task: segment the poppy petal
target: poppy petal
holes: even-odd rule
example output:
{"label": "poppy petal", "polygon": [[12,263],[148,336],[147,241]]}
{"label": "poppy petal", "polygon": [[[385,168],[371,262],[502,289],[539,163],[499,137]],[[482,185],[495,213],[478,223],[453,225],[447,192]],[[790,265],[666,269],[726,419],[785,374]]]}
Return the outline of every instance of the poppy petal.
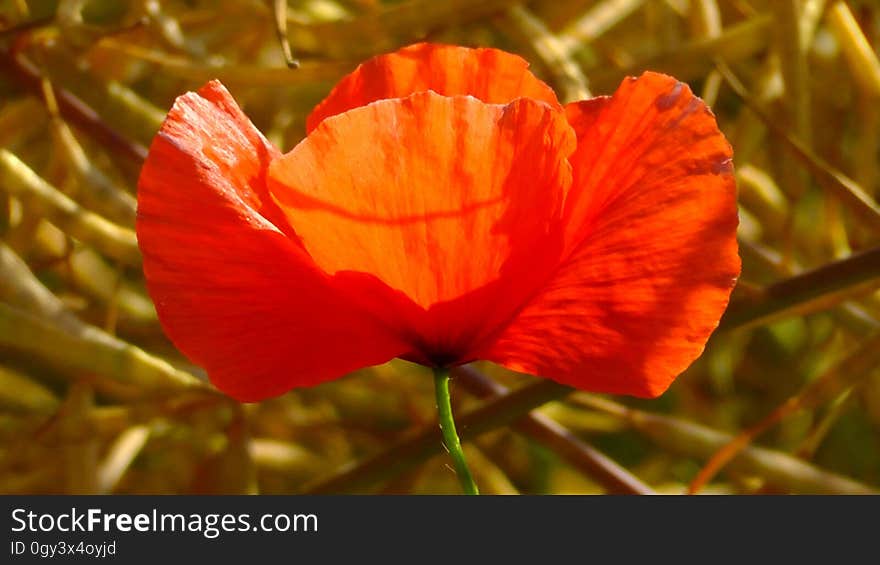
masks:
{"label": "poppy petal", "polygon": [[269,167],[269,189],[317,264],[331,275],[357,274],[375,280],[375,292],[358,296],[367,309],[385,317],[389,326],[397,326],[413,346],[411,359],[428,364],[460,363],[484,334],[497,332],[555,265],[561,251],[563,198],[572,178],[567,158],[574,149],[574,134],[563,114],[542,103],[522,98],[506,106],[485,104],[473,97],[447,97],[426,91],[406,98],[379,101],[327,119],[299,145]]}
{"label": "poppy petal", "polygon": [[543,101],[556,107],[560,107],[555,94],[549,86],[535,77],[528,69],[529,64],[519,56],[491,48],[475,48],[425,43],[418,43],[392,53],[378,56],[367,61],[341,80],[325,99],[316,107],[307,119],[307,132],[311,131],[326,118],[378,100],[405,97],[417,92],[431,90],[445,96],[471,95],[486,103],[505,104],[522,97]]}
{"label": "poppy petal", "polygon": [[566,202],[567,230],[565,257],[554,277],[482,356],[514,370],[541,375],[581,389],[648,397],[658,396],[699,355],[725,308],[740,268],[736,239],[737,217],[731,148],[718,128],[712,112],[686,86],[665,75],[647,73],[638,79],[625,79],[613,97],[572,104],[565,109],[578,136],[578,147],[571,158],[575,179]]}
{"label": "poppy petal", "polygon": [[266,191],[266,169],[280,153],[255,129],[220,83],[212,81],[198,92],[179,96],[153,142],[139,180],[137,234],[143,254],[146,280],[164,329],[176,346],[196,363],[206,368],[214,385],[239,400],[252,401],[283,393],[295,386],[311,385],[397,356],[402,347],[369,316],[346,305],[294,238],[287,236],[293,232]]}

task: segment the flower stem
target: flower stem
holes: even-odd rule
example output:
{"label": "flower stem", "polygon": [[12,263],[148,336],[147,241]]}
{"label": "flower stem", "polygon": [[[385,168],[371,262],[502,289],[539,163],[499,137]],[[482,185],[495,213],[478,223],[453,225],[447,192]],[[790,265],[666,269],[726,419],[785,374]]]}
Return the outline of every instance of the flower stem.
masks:
{"label": "flower stem", "polygon": [[465,494],[474,495],[480,494],[476,484],[467,465],[459,438],[455,426],[451,405],[449,389],[449,370],[445,368],[434,368],[435,393],[438,410],[438,417],[445,445],[454,462],[456,473]]}

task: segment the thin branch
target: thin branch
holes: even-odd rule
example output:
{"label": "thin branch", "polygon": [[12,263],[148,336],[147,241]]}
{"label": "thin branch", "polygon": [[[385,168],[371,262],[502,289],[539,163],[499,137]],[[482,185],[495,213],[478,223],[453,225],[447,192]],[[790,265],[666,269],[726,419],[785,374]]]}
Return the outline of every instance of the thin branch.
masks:
{"label": "thin branch", "polygon": [[[550,418],[541,414],[531,413],[513,424],[514,429],[541,443],[599,484],[610,494],[626,494],[641,495],[656,494],[649,486],[590,445]],[[461,385],[473,394],[481,398],[499,397],[509,393],[508,389],[469,366],[462,366],[452,370],[456,383]]]}
{"label": "thin branch", "polygon": [[[659,447],[674,453],[705,460],[732,440],[732,436],[693,422],[674,417],[650,413],[627,407],[607,399],[584,393],[578,393],[572,396],[574,403],[620,418],[622,422],[649,439]],[[825,494],[879,494],[875,488],[845,476],[830,472],[783,452],[771,449],[748,445],[730,463],[730,470],[763,478],[768,484],[783,488],[794,493]]]}
{"label": "thin branch", "polygon": [[554,83],[560,93],[561,102],[566,103],[591,98],[591,94],[586,77],[577,62],[573,59],[560,41],[546,26],[542,21],[526,8],[520,5],[516,5],[509,9],[501,21],[513,30],[514,34],[530,44],[531,48],[542,61],[551,75]]}
{"label": "thin branch", "polygon": [[[94,110],[77,97],[65,89],[58,88],[55,92],[60,113],[65,119],[85,131],[108,149],[126,158],[139,165],[147,158],[147,148],[135,141],[129,139],[106,123]],[[42,96],[42,77],[38,69],[22,55],[12,53],[5,49],[0,49],[0,71],[7,74],[28,91],[38,97]]]}
{"label": "thin branch", "polygon": [[0,303],[0,347],[72,372],[79,376],[96,374],[111,378],[121,383],[134,385],[142,392],[162,392],[175,393],[184,388],[196,388],[208,394],[216,394],[206,383],[133,345],[110,335],[93,326],[83,323],[80,331],[74,333],[63,330],[48,320],[39,318],[23,310]]}
{"label": "thin branch", "polygon": [[870,197],[864,189],[838,169],[834,167],[816,154],[799,138],[795,137],[779,125],[776,120],[754,103],[748,91],[726,63],[717,62],[716,66],[727,83],[748,108],[763,121],[767,128],[781,139],[798,159],[815,177],[818,182],[853,212],[862,222],[876,231],[880,231],[880,205]]}
{"label": "thin branch", "polygon": [[[358,491],[370,485],[411,469],[433,456],[444,451],[439,427],[432,425],[414,432],[390,448],[372,457],[347,465],[334,474],[305,486],[304,492],[312,494],[348,492]],[[462,441],[467,441],[494,429],[507,425],[523,416],[533,409],[550,401],[561,399],[570,393],[571,389],[550,381],[541,381],[532,385],[526,386],[494,399],[458,418],[457,423]]]}
{"label": "thin branch", "polygon": [[288,36],[287,27],[287,0],[274,0],[273,5],[274,24],[277,37],[281,46],[284,57],[288,68],[296,70],[299,66],[299,62],[293,56]]}
{"label": "thin branch", "polygon": [[79,319],[47,288],[37,278],[22,259],[0,242],[0,298],[5,302],[0,302],[0,345],[27,354],[35,359],[43,359],[54,365],[91,374],[95,373],[125,382],[131,382],[149,389],[176,387],[194,387],[208,389],[204,382],[156,357]]}
{"label": "thin branch", "polygon": [[852,296],[880,286],[880,246],[869,250],[780,281],[765,288],[757,299],[739,300],[732,303],[721,320],[719,331],[724,331],[764,324],[787,316],[802,315],[828,308]]}
{"label": "thin branch", "polygon": [[860,343],[858,348],[823,374],[775,409],[758,423],[741,432],[717,450],[690,484],[689,492],[693,494],[699,491],[714,478],[717,473],[753,441],[762,434],[783,419],[802,409],[812,408],[831,396],[858,384],[874,373],[880,360],[880,331]]}
{"label": "thin branch", "polygon": [[10,194],[28,196],[35,207],[63,231],[102,252],[129,265],[136,266],[141,265],[141,257],[134,231],[111,222],[100,216],[83,208],[64,194],[49,184],[12,153],[4,149],[0,149],[0,178],[2,185]]}

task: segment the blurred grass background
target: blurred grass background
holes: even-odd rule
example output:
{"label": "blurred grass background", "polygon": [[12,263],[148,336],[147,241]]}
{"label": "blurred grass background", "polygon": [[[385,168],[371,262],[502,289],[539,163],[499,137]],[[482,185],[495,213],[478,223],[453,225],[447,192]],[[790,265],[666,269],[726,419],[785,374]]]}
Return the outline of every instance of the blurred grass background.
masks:
{"label": "blurred grass background", "polygon": [[[712,106],[735,151],[741,215],[740,240],[745,269],[729,310],[703,356],[659,400],[639,401],[578,393],[491,366],[476,367],[515,393],[507,395],[472,369],[457,372],[452,392],[463,433],[475,436],[465,447],[478,482],[485,493],[713,492],[718,493],[869,493],[880,487],[880,67],[880,3],[875,0],[484,0],[216,0],[1,0],[0,19],[0,493],[137,493],[458,492],[458,484],[441,451],[430,378],[423,368],[399,361],[259,404],[239,405],[204,386],[202,370],[187,363],[164,338],[144,287],[134,230],[136,177],[147,146],[175,96],[220,77],[262,132],[286,151],[303,137],[305,116],[338,79],[366,57],[419,40],[494,46],[522,54],[565,101],[612,92],[622,77],[652,68],[683,79]],[[276,31],[281,21],[300,68],[288,70]]]}

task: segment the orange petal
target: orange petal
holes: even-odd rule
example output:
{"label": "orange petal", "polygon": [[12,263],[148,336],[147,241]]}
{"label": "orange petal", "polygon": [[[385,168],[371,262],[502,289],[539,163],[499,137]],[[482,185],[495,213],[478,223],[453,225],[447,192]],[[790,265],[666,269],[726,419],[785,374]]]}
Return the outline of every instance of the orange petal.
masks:
{"label": "orange petal", "polygon": [[665,75],[647,73],[638,79],[626,79],[613,97],[568,105],[567,114],[578,135],[578,148],[571,158],[575,179],[565,204],[568,223],[565,258],[549,284],[482,355],[514,370],[541,375],[581,389],[649,397],[658,395],[701,353],[726,306],[740,268],[736,239],[737,216],[731,148],[719,130],[711,112],[686,86]]}
{"label": "orange petal", "polygon": [[562,198],[570,183],[570,167],[566,159],[574,148],[574,135],[563,114],[540,102],[522,99],[505,106],[485,104],[472,97],[446,97],[427,91],[406,98],[380,101],[326,120],[297,147],[269,167],[270,190],[316,263],[329,274],[374,280],[373,293],[358,296],[361,304],[397,327],[412,345],[411,359],[433,365],[469,360],[473,345],[508,321],[525,297],[531,295],[556,262],[561,250]]}
{"label": "orange petal", "polygon": [[316,107],[307,119],[307,132],[311,131],[326,118],[378,100],[405,97],[413,93],[431,90],[446,96],[471,95],[487,103],[505,104],[522,97],[540,100],[559,108],[559,103],[552,89],[528,71],[529,64],[521,57],[492,48],[473,48],[425,43],[419,43],[401,49],[396,52],[375,57],[362,64],[338,83],[325,100]]}
{"label": "orange petal", "polygon": [[213,81],[197,92],[179,96],[153,143],[139,180],[137,234],[143,254],[147,285],[166,333],[180,350],[205,369],[219,389],[243,401],[256,400],[339,376],[357,368],[386,361],[400,353],[402,347],[369,316],[353,309],[337,294],[298,243],[287,235],[293,233],[266,191],[266,168],[279,154],[250,123],[221,84]]}

